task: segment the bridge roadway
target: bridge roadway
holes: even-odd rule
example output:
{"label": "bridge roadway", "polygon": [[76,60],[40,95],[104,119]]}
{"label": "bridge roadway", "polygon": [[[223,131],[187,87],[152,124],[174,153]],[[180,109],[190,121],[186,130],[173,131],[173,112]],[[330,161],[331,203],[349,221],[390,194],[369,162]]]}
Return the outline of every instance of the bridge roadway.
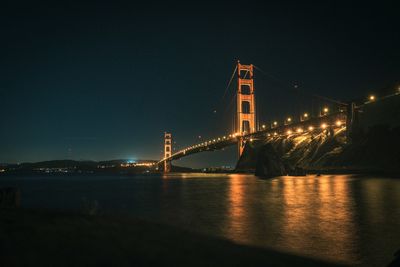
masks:
{"label": "bridge roadway", "polygon": [[250,141],[254,139],[295,134],[300,134],[304,132],[322,130],[332,127],[344,127],[346,124],[346,115],[344,111],[340,111],[317,117],[313,117],[306,120],[293,122],[289,124],[284,124],[273,127],[267,127],[263,125],[260,130],[252,133],[241,135],[234,133],[190,146],[178,151],[171,155],[171,157],[161,159],[157,164],[161,164],[165,161],[170,161],[175,160],[194,154],[206,151],[211,151],[220,150],[224,148],[238,143],[240,138]]}

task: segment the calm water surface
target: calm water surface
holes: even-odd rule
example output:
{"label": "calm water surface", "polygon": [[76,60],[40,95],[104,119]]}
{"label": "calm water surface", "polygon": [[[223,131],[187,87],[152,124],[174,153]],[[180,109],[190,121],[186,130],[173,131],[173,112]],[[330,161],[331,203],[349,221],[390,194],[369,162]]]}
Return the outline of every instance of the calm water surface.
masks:
{"label": "calm water surface", "polygon": [[223,237],[240,243],[269,248],[317,258],[360,266],[385,266],[392,258],[393,253],[400,248],[400,180],[377,177],[359,178],[349,175],[290,177],[281,177],[270,180],[261,180],[251,175],[197,174],[177,174],[164,177],[151,176],[135,177],[92,177],[88,176],[28,177],[23,178],[7,177],[0,177],[0,185],[16,185],[22,189],[22,206],[32,208],[45,208],[69,210],[79,210],[87,203],[97,202],[102,213],[127,213],[150,220],[166,223],[214,236]]}

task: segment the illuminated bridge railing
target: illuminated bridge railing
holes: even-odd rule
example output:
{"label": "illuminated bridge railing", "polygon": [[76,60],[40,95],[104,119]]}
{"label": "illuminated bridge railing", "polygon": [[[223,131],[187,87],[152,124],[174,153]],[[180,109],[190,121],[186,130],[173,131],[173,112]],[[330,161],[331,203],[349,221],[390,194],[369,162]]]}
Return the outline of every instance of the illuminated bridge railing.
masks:
{"label": "illuminated bridge railing", "polygon": [[[232,145],[237,144],[240,138],[251,141],[258,138],[279,137],[290,136],[288,135],[299,134],[332,128],[342,127],[346,127],[346,114],[344,109],[330,114],[328,108],[324,108],[319,117],[310,117],[306,112],[301,116],[299,121],[293,121],[289,118],[282,124],[280,124],[276,121],[272,123],[270,127],[263,125],[261,127],[258,131],[248,134],[242,134],[236,133],[230,134],[197,144],[187,147],[171,155],[172,157],[164,158],[158,162],[158,164],[167,161],[175,160],[191,154],[207,151],[217,150]],[[355,108],[359,108],[386,99],[400,96],[400,86],[391,94],[379,97],[372,95],[369,96],[367,100],[360,104]]]}
{"label": "illuminated bridge railing", "polygon": [[211,140],[192,145],[178,151],[171,155],[171,157],[161,159],[158,163],[175,160],[189,155],[201,152],[218,150],[238,143],[239,139],[242,138],[250,142],[257,138],[274,137],[283,137],[288,135],[299,134],[320,130],[323,130],[331,128],[346,127],[346,114],[342,111],[339,112],[323,115],[319,117],[312,117],[295,122],[288,122],[281,125],[273,123],[271,127],[267,127],[262,125],[261,129],[255,132],[247,134],[245,133],[241,135],[238,133],[229,134],[224,136],[217,137]]}

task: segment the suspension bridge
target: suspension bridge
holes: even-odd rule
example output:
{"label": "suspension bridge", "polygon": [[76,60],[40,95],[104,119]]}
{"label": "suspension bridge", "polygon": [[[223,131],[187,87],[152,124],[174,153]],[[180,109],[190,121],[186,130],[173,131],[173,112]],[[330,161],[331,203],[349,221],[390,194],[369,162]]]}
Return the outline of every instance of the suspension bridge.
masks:
{"label": "suspension bridge", "polygon": [[[346,103],[326,97],[312,94],[306,94],[311,99],[316,99],[324,105],[319,105],[319,110],[312,112],[303,111],[295,117],[287,117],[282,121],[274,120],[267,124],[260,124],[256,115],[256,102],[254,80],[254,69],[258,70],[262,75],[267,75],[263,70],[251,64],[247,65],[242,64],[238,61],[227,87],[228,88],[234,79],[236,73],[236,88],[235,93],[236,105],[234,113],[234,121],[233,130],[221,136],[217,136],[208,140],[193,144],[177,151],[173,151],[172,133],[166,132],[164,135],[164,156],[157,164],[166,172],[171,171],[171,162],[187,156],[202,152],[220,150],[230,146],[237,145],[238,157],[240,158],[247,143],[257,139],[266,138],[284,138],[285,136],[302,134],[306,132],[311,132],[324,131],[344,127],[349,135],[351,127],[347,127],[353,123],[355,116],[355,110],[360,107],[351,102]],[[375,96],[370,96],[367,102],[362,105],[375,101]],[[296,85],[292,89],[299,91]]]}

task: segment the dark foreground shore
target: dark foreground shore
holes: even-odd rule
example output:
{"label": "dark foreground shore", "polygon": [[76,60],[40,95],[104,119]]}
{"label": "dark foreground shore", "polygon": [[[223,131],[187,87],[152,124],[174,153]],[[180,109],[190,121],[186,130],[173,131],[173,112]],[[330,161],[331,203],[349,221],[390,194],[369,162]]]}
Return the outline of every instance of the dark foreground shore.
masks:
{"label": "dark foreground shore", "polygon": [[25,210],[0,210],[0,256],[1,266],[112,266],[309,266],[341,266],[274,251],[241,245],[225,240],[214,238],[192,233],[169,226],[162,225],[128,217],[92,216],[73,214]]}

